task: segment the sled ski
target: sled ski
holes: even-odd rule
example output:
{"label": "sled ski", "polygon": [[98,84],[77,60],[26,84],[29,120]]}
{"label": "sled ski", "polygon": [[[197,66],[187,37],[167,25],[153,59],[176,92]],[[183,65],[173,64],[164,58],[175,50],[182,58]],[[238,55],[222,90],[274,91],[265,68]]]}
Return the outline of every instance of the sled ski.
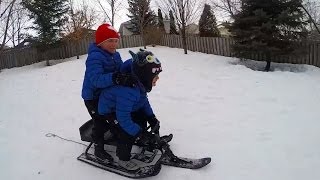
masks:
{"label": "sled ski", "polygon": [[164,153],[161,159],[161,164],[169,166],[172,166],[181,168],[194,169],[198,169],[203,167],[207,165],[211,162],[211,158],[209,157],[197,159],[183,157],[179,157],[173,154],[172,150],[170,148],[169,144],[165,143],[167,144],[162,145],[162,146]]}
{"label": "sled ski", "polygon": [[211,158],[192,159],[190,158],[176,157],[172,158],[168,157],[164,157],[163,159],[162,157],[161,164],[163,165],[172,166],[181,168],[194,169],[199,169],[207,165],[211,162]]}
{"label": "sled ski", "polygon": [[[162,154],[159,150],[155,150],[152,152],[148,152],[144,151],[139,153],[135,153],[133,156],[132,160],[140,166],[140,168],[136,170],[132,171],[130,171],[126,169],[119,166],[113,159],[116,159],[114,158],[103,161],[97,158],[93,153],[89,152],[88,152],[90,148],[90,144],[89,146],[85,152],[80,155],[77,159],[84,162],[94,166],[113,173],[123,176],[136,179],[141,178],[149,177],[157,175],[160,172],[161,168],[161,161]],[[109,152],[111,156],[115,157],[115,152],[111,153]]]}

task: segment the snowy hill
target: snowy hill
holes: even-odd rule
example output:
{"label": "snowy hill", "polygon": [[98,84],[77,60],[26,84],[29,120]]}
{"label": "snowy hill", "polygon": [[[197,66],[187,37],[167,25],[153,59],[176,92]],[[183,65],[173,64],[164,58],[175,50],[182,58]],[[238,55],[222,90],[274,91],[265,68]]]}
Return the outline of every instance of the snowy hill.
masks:
{"label": "snowy hill", "polygon": [[[237,59],[191,52],[187,55],[183,55],[183,50],[164,47],[148,48],[162,61],[163,69],[158,83],[149,96],[154,110],[161,123],[162,134],[173,133],[174,138],[170,146],[177,155],[195,157],[211,156],[214,161],[208,166],[199,170],[189,170],[170,167],[163,167],[161,172],[154,179],[180,180],[184,179],[221,180],[299,180],[304,179],[313,180],[320,179],[320,110],[320,69],[312,66],[300,65],[292,65],[294,72],[287,71],[286,65],[277,65],[276,71],[267,73],[259,71],[254,71],[242,65],[235,65]],[[47,132],[80,142],[78,128],[90,118],[80,96],[85,64],[86,54],[79,60],[72,58],[67,61],[48,67],[41,63],[25,67],[3,70],[0,75],[0,179],[7,180],[84,180],[127,179],[81,162],[75,159],[84,151],[84,146],[56,138],[46,137]],[[129,58],[128,49],[120,49],[123,59]]]}

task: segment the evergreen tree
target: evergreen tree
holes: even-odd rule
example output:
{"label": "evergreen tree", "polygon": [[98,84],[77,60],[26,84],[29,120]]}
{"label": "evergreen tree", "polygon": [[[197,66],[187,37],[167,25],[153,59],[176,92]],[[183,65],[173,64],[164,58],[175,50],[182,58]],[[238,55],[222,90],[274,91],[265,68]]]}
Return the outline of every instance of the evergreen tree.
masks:
{"label": "evergreen tree", "polygon": [[178,34],[177,30],[176,25],[175,19],[172,11],[170,9],[169,13],[170,23],[170,34]]}
{"label": "evergreen tree", "polygon": [[150,0],[128,0],[129,7],[128,10],[130,14],[128,16],[130,19],[131,24],[130,31],[131,31],[135,34],[142,34],[144,29],[147,27],[152,26],[154,26],[155,22],[155,15],[153,11],[151,11],[150,6]]}
{"label": "evergreen tree", "polygon": [[43,48],[47,48],[47,46],[55,43],[59,40],[60,28],[65,22],[64,14],[68,11],[67,0],[23,0],[22,3],[30,12],[29,18],[34,20],[35,27],[33,27],[38,33],[38,40]]}
{"label": "evergreen tree", "polygon": [[162,14],[161,9],[158,9],[158,26],[161,31],[165,32],[164,23]]}
{"label": "evergreen tree", "polygon": [[264,54],[266,58],[267,64],[265,70],[269,71],[272,58],[279,55],[287,55],[294,52],[295,48],[294,46],[296,41],[304,38],[306,34],[305,27],[306,23],[301,6],[302,0],[243,0],[242,7],[242,11],[235,15],[235,21],[231,27],[231,31],[234,36],[235,44],[233,47],[238,56],[244,58],[250,58],[252,54]]}
{"label": "evergreen tree", "polygon": [[215,16],[211,10],[211,6],[207,4],[205,4],[203,12],[199,21],[199,35],[202,37],[215,37],[220,36],[220,33],[217,27],[216,19]]}

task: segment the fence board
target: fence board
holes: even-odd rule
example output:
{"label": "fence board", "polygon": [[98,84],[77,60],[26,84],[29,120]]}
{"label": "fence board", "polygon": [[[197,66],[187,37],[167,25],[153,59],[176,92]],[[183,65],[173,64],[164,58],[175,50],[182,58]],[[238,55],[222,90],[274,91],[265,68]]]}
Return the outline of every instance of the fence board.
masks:
{"label": "fence board", "polygon": [[205,51],[204,47],[205,47],[204,43],[204,39],[202,36],[200,39],[199,37],[200,43],[200,47],[199,52],[205,53]]}
{"label": "fence board", "polygon": [[317,52],[318,54],[317,49],[317,45],[315,42],[313,45],[313,51],[312,55],[313,53],[313,58],[316,63],[317,61]]}
{"label": "fence board", "polygon": [[215,48],[214,42],[212,38],[209,38],[210,45],[211,53],[211,54],[215,54],[215,53],[214,46]]}
{"label": "fence board", "polygon": [[215,41],[216,39],[217,49],[217,55],[222,55],[222,49],[220,45],[220,38],[216,38]]}
{"label": "fence board", "polygon": [[211,46],[212,50],[212,54],[217,54],[216,46],[214,38],[210,38]]}
{"label": "fence board", "polygon": [[203,52],[208,54],[208,51],[207,46],[208,48],[207,42],[207,38],[205,37],[202,38],[203,42]]}
{"label": "fence board", "polygon": [[208,37],[205,37],[205,43],[206,53],[209,54],[210,52],[209,45],[209,41]]}
{"label": "fence board", "polygon": [[317,48],[316,53],[317,51],[317,56],[316,63],[315,61],[316,66],[320,67],[320,43],[317,43]]}

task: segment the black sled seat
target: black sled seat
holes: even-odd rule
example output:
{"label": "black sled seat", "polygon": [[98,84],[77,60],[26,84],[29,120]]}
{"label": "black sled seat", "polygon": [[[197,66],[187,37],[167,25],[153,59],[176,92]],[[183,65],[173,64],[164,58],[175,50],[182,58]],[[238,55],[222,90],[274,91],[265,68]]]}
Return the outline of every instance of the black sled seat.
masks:
{"label": "black sled seat", "polygon": [[[90,119],[90,120],[83,124],[79,129],[80,133],[80,137],[82,141],[88,142],[90,143],[86,149],[84,154],[87,155],[88,153],[88,151],[94,142],[92,135],[94,124],[92,119]],[[110,134],[110,130],[109,132],[109,136],[106,136],[106,133],[104,134],[104,143],[106,144],[115,145],[113,136],[111,135]],[[105,126],[105,133],[110,129],[108,128],[109,126],[107,122],[106,121],[104,128]]]}
{"label": "black sled seat", "polygon": [[90,120],[85,123],[79,128],[81,140],[84,141],[89,142],[93,142],[92,135],[93,124],[93,120],[92,119]]}
{"label": "black sled seat", "polygon": [[[82,141],[90,142],[94,142],[94,141],[92,137],[93,130],[94,124],[92,119],[90,119],[90,120],[83,124],[79,129],[80,133],[80,137]],[[104,143],[107,144],[114,144],[115,138],[112,134],[111,131],[111,125],[107,122],[105,120],[104,127],[104,132],[107,132],[104,135]]]}

